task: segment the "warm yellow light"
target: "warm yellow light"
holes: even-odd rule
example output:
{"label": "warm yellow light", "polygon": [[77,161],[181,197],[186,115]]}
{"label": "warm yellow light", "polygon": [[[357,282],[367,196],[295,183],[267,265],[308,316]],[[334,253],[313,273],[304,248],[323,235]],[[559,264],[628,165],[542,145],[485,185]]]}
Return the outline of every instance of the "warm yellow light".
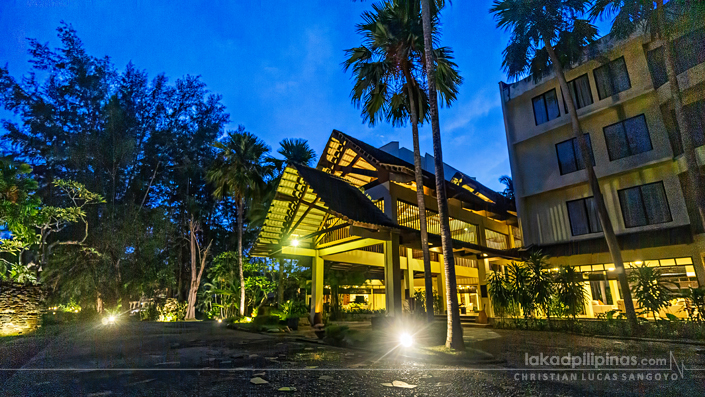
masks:
{"label": "warm yellow light", "polygon": [[218,321],[217,319],[218,323],[222,323],[222,319],[218,319]]}
{"label": "warm yellow light", "polygon": [[638,260],[634,262],[636,266],[637,265],[640,266],[644,263],[642,262],[644,261]]}
{"label": "warm yellow light", "polygon": [[295,239],[293,240],[292,241],[292,246],[297,247],[299,243],[300,242],[296,239]]}
{"label": "warm yellow light", "polygon": [[412,336],[407,333],[403,333],[400,337],[400,344],[404,347],[409,347],[413,344],[413,340]]}
{"label": "warm yellow light", "polygon": [[609,269],[608,267],[608,271],[613,271],[616,269],[614,267],[610,267]]}

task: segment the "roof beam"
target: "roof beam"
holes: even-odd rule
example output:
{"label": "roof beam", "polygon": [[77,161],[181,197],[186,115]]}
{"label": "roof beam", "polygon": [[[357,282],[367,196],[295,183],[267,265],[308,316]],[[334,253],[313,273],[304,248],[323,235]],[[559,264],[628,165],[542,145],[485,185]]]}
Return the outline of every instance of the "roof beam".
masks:
{"label": "roof beam", "polygon": [[339,253],[358,249],[377,244],[384,243],[384,240],[380,240],[368,238],[361,239],[318,250],[320,256],[330,255]]}

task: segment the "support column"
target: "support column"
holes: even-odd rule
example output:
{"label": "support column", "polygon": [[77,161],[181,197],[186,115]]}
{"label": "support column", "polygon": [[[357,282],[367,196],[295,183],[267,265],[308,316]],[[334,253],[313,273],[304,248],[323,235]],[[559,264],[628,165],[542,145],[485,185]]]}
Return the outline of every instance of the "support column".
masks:
{"label": "support column", "polygon": [[705,258],[703,257],[703,253],[696,252],[693,256],[693,266],[695,271],[699,286],[701,287],[705,286],[705,265],[704,267]]}
{"label": "support column", "polygon": [[490,270],[489,259],[483,258],[478,260],[478,270],[479,288],[478,292],[479,304],[479,310],[485,310],[485,312],[488,317],[492,317],[494,316],[489,297],[489,293],[487,288],[486,277]]}
{"label": "support column", "polygon": [[415,292],[414,283],[414,271],[412,265],[412,250],[408,248],[406,250],[407,267],[404,272],[405,288],[406,292],[405,293],[405,298],[412,298]]}
{"label": "support column", "polygon": [[441,307],[443,312],[440,314],[445,314],[447,310],[446,286],[445,279],[445,274],[444,263],[442,254],[438,254],[439,261],[440,265],[440,272],[437,277],[437,291],[441,299],[442,305]]}
{"label": "support column", "polygon": [[319,323],[322,323],[323,305],[324,271],[324,260],[318,255],[318,251],[316,251],[316,255],[312,259],[312,282],[310,315],[311,325],[313,326]]}
{"label": "support column", "polygon": [[[617,280],[609,280],[610,291],[614,305],[618,305],[619,295],[618,283]],[[635,300],[635,310],[637,305]]]}
{"label": "support column", "polygon": [[399,253],[399,235],[391,232],[391,240],[385,242],[384,246],[385,262],[385,287],[386,311],[389,316],[400,317],[402,310],[402,296],[401,273]]}

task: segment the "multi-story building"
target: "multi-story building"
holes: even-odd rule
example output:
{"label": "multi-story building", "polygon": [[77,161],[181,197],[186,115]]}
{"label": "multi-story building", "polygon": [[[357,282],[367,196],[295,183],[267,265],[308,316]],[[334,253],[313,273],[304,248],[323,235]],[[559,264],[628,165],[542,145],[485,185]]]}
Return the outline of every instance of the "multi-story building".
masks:
{"label": "multi-story building", "polygon": [[[333,131],[315,169],[300,165],[289,165],[284,172],[251,255],[275,258],[296,258],[301,264],[312,263],[311,305],[312,315],[323,311],[326,270],[353,271],[364,275],[365,281],[339,291],[342,303],[355,302],[372,309],[386,309],[392,316],[402,310],[402,297],[411,298],[417,290],[424,290],[424,271],[419,230],[420,226],[412,152],[393,142],[379,149],[339,131]],[[484,280],[487,271],[517,259],[522,240],[513,202],[446,164],[449,215],[461,312],[470,314],[483,307],[489,310],[489,302]],[[434,289],[443,297],[445,287],[435,180],[432,155],[425,155],[423,180]]]}
{"label": "multi-story building", "polygon": [[[563,95],[572,95],[583,130],[591,147],[593,165],[627,266],[649,265],[662,268],[662,273],[683,288],[705,284],[703,257],[705,253],[705,234],[687,182],[686,167],[661,45],[647,33],[638,33],[622,41],[607,36],[579,63],[565,71],[571,93],[562,93],[557,79],[553,73],[536,82],[529,78],[510,84],[500,82],[500,92],[517,206],[526,245],[539,248],[552,257],[551,264],[573,266],[582,273],[593,301],[588,314],[595,314],[619,307],[621,295],[587,179],[587,173],[573,134]],[[683,33],[674,43],[679,83],[697,147],[696,152],[701,171],[705,160],[705,27]]]}

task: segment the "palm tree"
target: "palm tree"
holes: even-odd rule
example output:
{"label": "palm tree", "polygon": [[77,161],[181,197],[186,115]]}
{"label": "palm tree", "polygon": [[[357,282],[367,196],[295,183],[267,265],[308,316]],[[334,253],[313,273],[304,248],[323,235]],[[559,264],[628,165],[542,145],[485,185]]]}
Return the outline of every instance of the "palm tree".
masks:
{"label": "palm tree", "polygon": [[[416,189],[424,267],[426,301],[433,301],[432,280],[426,218],[426,211],[423,189],[423,171],[421,165],[418,124],[428,118],[428,98],[422,87],[425,80],[425,71],[423,67],[423,31],[420,21],[420,9],[418,1],[394,1],[372,6],[374,12],[366,12],[362,15],[363,23],[357,25],[358,31],[363,37],[362,46],[347,50],[348,59],[343,63],[345,70],[352,68],[356,80],[352,93],[353,103],[363,107],[362,116],[370,125],[374,125],[378,119],[383,118],[397,126],[404,125],[409,119],[412,129]],[[456,98],[457,86],[461,81],[449,49],[443,47],[439,52],[439,58],[447,72],[441,93],[449,105]],[[434,321],[433,306],[427,305],[427,321]]]}
{"label": "palm tree", "polygon": [[437,40],[438,12],[444,5],[444,0],[420,0],[422,9],[422,21],[425,53],[424,57],[428,83],[428,93],[432,131],[436,188],[436,194],[439,212],[446,285],[446,296],[448,311],[448,325],[446,346],[458,350],[465,350],[462,334],[462,327],[460,323],[454,260],[451,232],[450,231],[443,161],[438,110],[437,87],[443,88],[443,77],[448,71],[438,62],[437,53],[433,46],[434,39]]}
{"label": "palm tree", "polygon": [[504,175],[499,178],[499,182],[505,185],[506,187],[501,193],[502,195],[511,201],[515,200],[513,181],[511,177],[507,175]]}
{"label": "palm tree", "polygon": [[220,151],[207,175],[207,180],[215,186],[214,197],[221,199],[226,196],[233,196],[237,207],[238,249],[239,272],[240,282],[240,317],[245,315],[245,283],[243,271],[243,232],[245,220],[244,211],[246,198],[258,197],[263,193],[266,182],[273,175],[274,166],[267,155],[270,149],[266,144],[250,132],[245,131],[244,126],[239,126],[238,130],[229,132],[223,142],[217,142],[212,145]]}
{"label": "palm tree", "polygon": [[[598,31],[588,20],[578,18],[585,14],[588,2],[571,0],[495,0],[490,10],[495,16],[498,26],[511,32],[510,42],[504,52],[503,66],[507,70],[509,78],[518,78],[530,73],[536,81],[552,70],[558,79],[562,92],[570,93],[562,67],[578,60],[586,46],[594,41]],[[632,331],[636,332],[638,323],[618,242],[606,208],[603,196],[591,161],[584,161],[590,187],[592,191],[607,244],[618,275],[619,284],[623,292],[625,307]],[[574,101],[571,95],[566,95],[565,99],[574,135],[577,141],[583,159],[592,158],[578,118]]]}
{"label": "palm tree", "polygon": [[306,165],[310,165],[316,155],[315,151],[311,149],[307,141],[308,140],[298,138],[296,139],[288,139],[288,138],[281,141],[279,150],[277,152],[285,158],[285,162],[288,164],[296,163]]}
{"label": "palm tree", "polygon": [[[284,157],[286,165],[296,163],[309,166],[316,156],[315,152],[309,145],[307,140],[298,138],[296,139],[288,139],[288,138],[281,141],[279,150],[276,152]],[[278,259],[278,281],[277,302],[280,306],[283,302],[283,296],[284,290],[283,286],[285,265],[284,267],[284,259]],[[273,186],[269,191],[273,193],[277,186]]]}
{"label": "palm tree", "polygon": [[[688,116],[684,110],[682,96],[676,72],[676,64],[671,37],[690,22],[702,21],[705,17],[705,2],[698,1],[671,0],[665,8],[663,0],[652,1],[636,0],[596,0],[591,10],[591,17],[596,18],[614,14],[613,22],[610,34],[617,39],[624,39],[639,29],[647,30],[653,27],[661,41],[665,56],[665,64],[676,115],[676,119],[681,135],[681,140],[687,167],[688,182],[693,192],[702,224],[705,226],[705,192],[701,182],[702,178],[697,162],[692,132],[693,127],[689,122]],[[669,18],[669,24],[665,21]]]}

